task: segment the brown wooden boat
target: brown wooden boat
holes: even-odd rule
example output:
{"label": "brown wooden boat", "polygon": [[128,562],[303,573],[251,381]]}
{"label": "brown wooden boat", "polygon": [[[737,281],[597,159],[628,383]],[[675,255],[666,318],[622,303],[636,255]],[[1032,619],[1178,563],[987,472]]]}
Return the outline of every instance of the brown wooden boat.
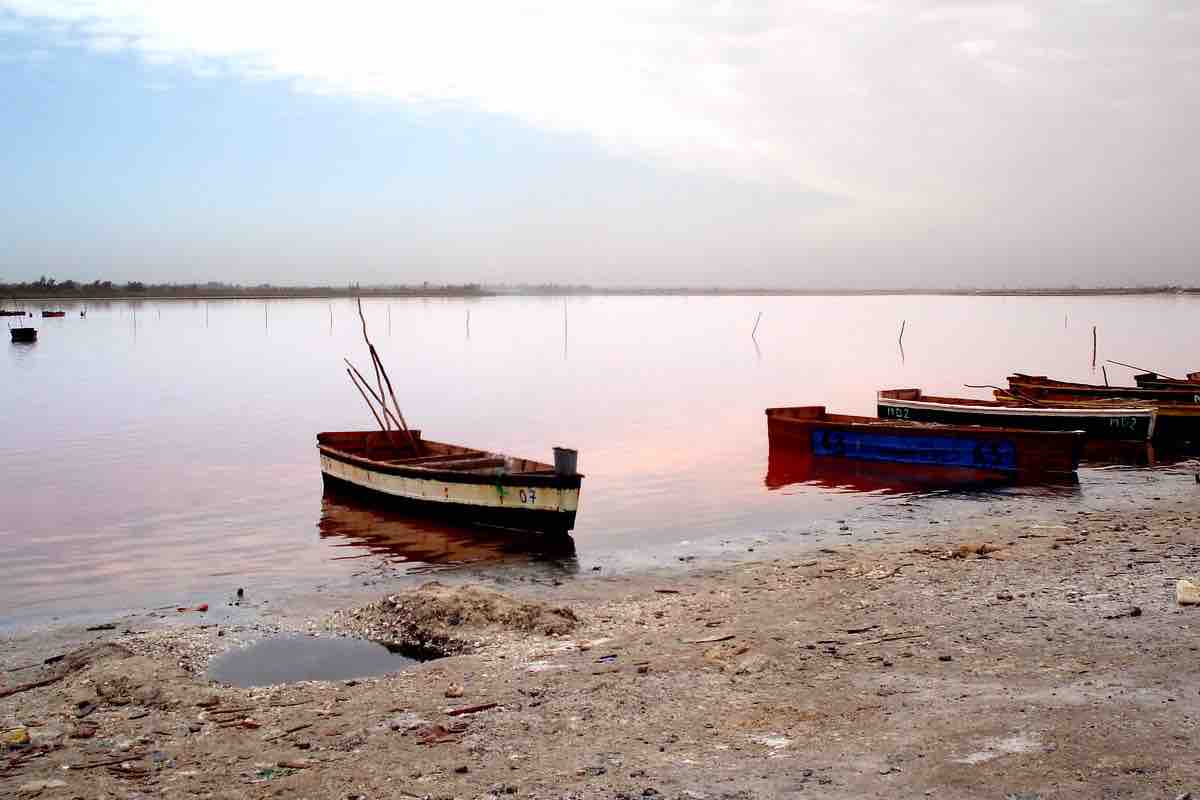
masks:
{"label": "brown wooden boat", "polygon": [[1151,400],[1163,403],[1200,404],[1200,384],[1195,388],[1180,387],[1164,388],[1119,387],[1061,381],[1042,376],[1032,376],[1018,373],[1008,377],[1009,388],[1015,395],[1028,398],[1055,400],[1136,399]]}
{"label": "brown wooden boat", "polygon": [[888,389],[877,392],[877,415],[883,419],[911,420],[958,425],[980,425],[993,427],[1067,431],[1081,430],[1087,433],[1089,439],[1145,441],[1152,437],[1155,427],[1155,408],[1140,401],[1133,404],[1116,404],[1048,406],[1014,398],[1010,395],[991,400],[929,395],[918,389]]}
{"label": "brown wooden boat", "polygon": [[412,441],[395,431],[322,432],[316,436],[325,486],[344,491],[353,490],[393,506],[402,506],[422,514],[452,517],[466,522],[520,530],[564,533],[574,527],[583,476],[574,471],[573,457],[560,466],[421,438],[419,431],[411,430]]}
{"label": "brown wooden boat", "polygon": [[828,414],[823,406],[767,408],[769,447],[790,447],[814,456],[892,463],[960,471],[985,479],[997,476],[1025,476],[1074,474],[1077,470],[1085,435],[1082,431],[1044,431],[889,420],[848,415]]}
{"label": "brown wooden boat", "polygon": [[16,327],[10,328],[11,340],[14,343],[29,343],[36,342],[37,338],[37,329],[32,327]]}
{"label": "brown wooden boat", "polygon": [[1200,404],[1168,402],[1140,399],[1116,399],[1108,398],[1086,399],[1055,399],[1044,397],[1032,401],[1022,396],[1016,396],[1004,390],[996,390],[994,394],[998,400],[1005,402],[1034,404],[1042,408],[1099,409],[1125,407],[1153,409],[1155,420],[1151,439],[1161,447],[1171,448],[1200,442]]}
{"label": "brown wooden boat", "polygon": [[1180,388],[1187,389],[1200,386],[1200,373],[1188,373],[1187,379],[1180,379],[1161,376],[1155,372],[1134,374],[1134,380],[1138,387],[1145,388]]}

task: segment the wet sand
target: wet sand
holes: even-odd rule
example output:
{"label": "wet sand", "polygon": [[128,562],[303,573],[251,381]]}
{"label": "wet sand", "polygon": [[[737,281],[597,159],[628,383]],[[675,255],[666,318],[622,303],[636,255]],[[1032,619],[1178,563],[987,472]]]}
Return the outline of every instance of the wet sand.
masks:
{"label": "wet sand", "polygon": [[[502,624],[454,626],[471,652],[431,661],[385,677],[243,689],[213,684],[201,676],[209,657],[270,627],[342,635],[379,622],[369,616],[329,612],[330,599],[301,598],[258,622],[222,627],[179,626],[126,635],[127,622],[108,632],[59,629],[0,643],[0,666],[7,670],[49,657],[95,637],[120,646],[87,654],[72,672],[59,664],[0,674],[0,689],[65,673],[57,682],[0,699],[0,725],[6,738],[32,740],[0,754],[0,795],[55,797],[535,797],[804,798],[918,797],[973,798],[1173,797],[1200,789],[1200,767],[1195,758],[1200,702],[1196,681],[1199,609],[1176,604],[1175,579],[1200,571],[1200,491],[1196,497],[1118,511],[1060,513],[1037,520],[991,519],[959,528],[940,525],[871,543],[787,551],[767,560],[669,573],[502,586],[514,598],[571,609],[579,623],[556,636]],[[332,600],[348,610],[378,598],[363,594]]]}

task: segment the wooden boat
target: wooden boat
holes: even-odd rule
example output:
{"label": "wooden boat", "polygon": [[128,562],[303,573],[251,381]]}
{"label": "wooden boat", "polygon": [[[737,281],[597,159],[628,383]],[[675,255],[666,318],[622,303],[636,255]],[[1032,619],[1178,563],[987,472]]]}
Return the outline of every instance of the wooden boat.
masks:
{"label": "wooden boat", "polygon": [[[1042,397],[1035,401],[1038,406],[1053,408],[1078,408],[1091,409],[1125,407],[1139,407],[1155,410],[1155,419],[1152,440],[1160,446],[1172,447],[1200,442],[1200,405],[1193,403],[1181,403],[1139,399],[1083,399],[1079,398],[1065,399]],[[996,390],[994,394],[1000,402],[1029,402],[1004,390]]]}
{"label": "wooden boat", "polygon": [[37,341],[37,329],[32,327],[16,327],[10,329],[12,343],[31,343]]}
{"label": "wooden boat", "polygon": [[1200,404],[1200,385],[1193,389],[1185,387],[1165,388],[1118,387],[1053,380],[1047,377],[1015,374],[1008,378],[1009,387],[1013,394],[1026,398],[1054,400],[1139,399],[1169,403]]}
{"label": "wooden boat", "polygon": [[51,311],[43,310],[40,315],[44,318],[52,318],[65,317],[66,313],[65,311]]}
{"label": "wooden boat", "polygon": [[565,533],[574,527],[583,475],[576,473],[568,457],[558,469],[551,464],[422,439],[419,431],[410,430],[416,452],[405,435],[396,431],[344,432],[322,432],[317,437],[323,481],[328,488],[365,492],[375,500],[429,514],[452,517],[473,524],[551,533]]}
{"label": "wooden boat", "polygon": [[997,476],[1025,476],[1074,474],[1078,467],[1085,435],[1082,431],[1044,431],[976,426],[943,425],[936,423],[890,420],[846,415],[828,414],[823,406],[766,409],[770,447],[792,447],[815,456],[898,463],[963,471],[984,480]]}
{"label": "wooden boat", "polygon": [[910,420],[959,425],[979,425],[1006,428],[1067,431],[1082,430],[1091,438],[1122,440],[1149,440],[1154,434],[1156,409],[1149,406],[1084,406],[1044,407],[1013,400],[983,400],[925,395],[920,389],[880,390],[877,394],[877,415],[883,419]]}
{"label": "wooden boat", "polygon": [[1138,387],[1145,388],[1179,388],[1188,389],[1200,386],[1200,373],[1188,373],[1187,379],[1180,379],[1161,376],[1155,372],[1134,374],[1134,380]]}

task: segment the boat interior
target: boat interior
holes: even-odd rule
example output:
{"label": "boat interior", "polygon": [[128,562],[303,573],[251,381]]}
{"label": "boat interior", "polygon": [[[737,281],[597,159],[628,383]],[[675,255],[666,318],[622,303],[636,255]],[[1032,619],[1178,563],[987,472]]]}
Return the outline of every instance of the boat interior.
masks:
{"label": "boat interior", "polygon": [[419,430],[410,430],[407,435],[403,431],[335,432],[318,433],[318,445],[349,455],[382,464],[422,469],[480,474],[554,474],[553,465],[527,459],[517,458],[466,447],[423,439]]}

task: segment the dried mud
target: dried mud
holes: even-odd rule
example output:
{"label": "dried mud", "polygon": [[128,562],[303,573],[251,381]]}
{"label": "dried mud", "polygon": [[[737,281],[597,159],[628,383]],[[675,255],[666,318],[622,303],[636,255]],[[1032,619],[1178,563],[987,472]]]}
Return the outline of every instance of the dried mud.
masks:
{"label": "dried mud", "polygon": [[[450,643],[457,654],[381,678],[245,689],[214,685],[198,676],[208,655],[238,638],[198,627],[137,636],[106,633],[120,648],[97,650],[58,676],[53,665],[0,673],[0,690],[53,675],[57,681],[0,699],[0,737],[14,744],[0,753],[0,797],[614,798],[893,798],[1171,798],[1200,788],[1196,748],[1200,710],[1197,676],[1199,608],[1176,603],[1175,582],[1196,570],[1200,547],[1200,500],[1163,508],[1068,514],[1035,523],[1004,520],[967,530],[928,529],[920,539],[828,548],[787,558],[658,577],[590,578],[512,594],[434,585],[310,622],[315,632]],[[44,639],[4,642],[0,665],[9,670],[44,657]]]}

